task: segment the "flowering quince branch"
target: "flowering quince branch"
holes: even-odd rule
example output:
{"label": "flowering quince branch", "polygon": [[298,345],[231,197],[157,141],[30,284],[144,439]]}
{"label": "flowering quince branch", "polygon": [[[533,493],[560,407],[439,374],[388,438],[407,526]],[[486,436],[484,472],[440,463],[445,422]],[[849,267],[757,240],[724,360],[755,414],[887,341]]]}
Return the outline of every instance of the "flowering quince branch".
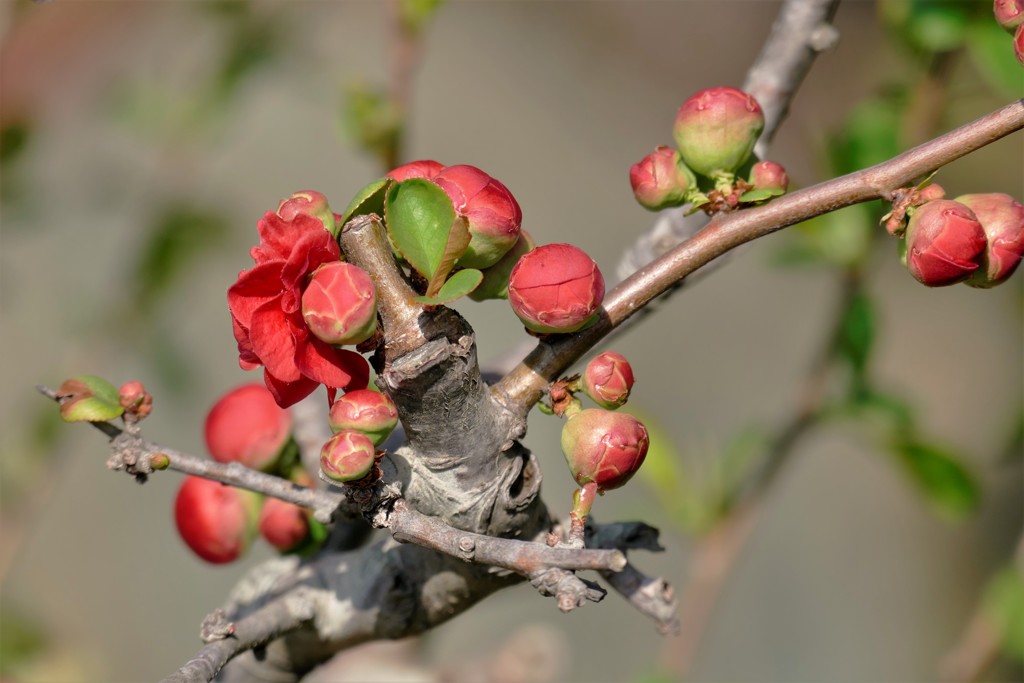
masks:
{"label": "flowering quince branch", "polygon": [[718,216],[696,235],[635,273],[606,295],[599,322],[586,330],[552,340],[542,340],[530,354],[494,387],[494,393],[510,408],[524,415],[541,397],[547,386],[610,332],[652,300],[698,269],[740,245],[816,216],[857,203],[878,199],[891,200],[893,192],[953,161],[1024,127],[1024,100],[1019,100],[878,165],[778,197],[765,205]]}

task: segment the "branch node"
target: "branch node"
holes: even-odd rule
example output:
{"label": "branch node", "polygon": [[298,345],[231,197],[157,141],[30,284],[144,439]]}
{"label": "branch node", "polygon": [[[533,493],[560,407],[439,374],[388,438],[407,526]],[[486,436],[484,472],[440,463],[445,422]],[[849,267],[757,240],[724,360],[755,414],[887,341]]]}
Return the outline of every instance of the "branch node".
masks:
{"label": "branch node", "polygon": [[461,558],[468,562],[473,561],[475,556],[476,544],[473,538],[466,536],[459,539],[458,544],[459,554]]}
{"label": "branch node", "polygon": [[219,608],[206,616],[200,626],[200,637],[203,643],[209,643],[225,639],[234,635],[236,631],[236,627],[235,623],[227,619],[225,611]]}

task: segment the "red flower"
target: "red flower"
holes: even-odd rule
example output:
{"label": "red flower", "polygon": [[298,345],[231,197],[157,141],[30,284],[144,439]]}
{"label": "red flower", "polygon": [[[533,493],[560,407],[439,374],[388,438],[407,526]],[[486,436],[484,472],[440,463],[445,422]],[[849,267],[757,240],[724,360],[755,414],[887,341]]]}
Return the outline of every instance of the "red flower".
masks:
{"label": "red flower", "polygon": [[239,365],[248,371],[263,364],[266,384],[280,406],[287,407],[307,396],[321,383],[330,390],[341,388],[358,389],[367,387],[369,374],[367,361],[356,352],[336,348],[313,337],[302,317],[301,298],[311,273],[322,264],[340,259],[340,251],[333,237],[316,217],[300,214],[287,221],[269,211],[257,225],[262,242],[250,251],[256,266],[240,273],[237,282],[228,289],[228,301],[239,352]]}

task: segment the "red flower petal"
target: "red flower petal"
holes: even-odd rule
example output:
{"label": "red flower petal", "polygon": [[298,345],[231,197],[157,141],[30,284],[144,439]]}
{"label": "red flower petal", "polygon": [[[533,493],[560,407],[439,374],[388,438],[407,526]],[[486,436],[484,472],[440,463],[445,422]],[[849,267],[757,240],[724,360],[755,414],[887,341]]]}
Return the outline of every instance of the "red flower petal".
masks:
{"label": "red flower petal", "polygon": [[281,272],[280,279],[286,289],[298,288],[297,296],[301,296],[301,291],[307,283],[307,276],[323,263],[340,260],[340,249],[332,236],[323,229],[319,221],[314,221],[319,227],[317,232],[310,232],[302,235],[294,245],[291,253]]}
{"label": "red flower petal", "polygon": [[[270,260],[284,260],[288,258],[292,251],[294,245],[304,233],[310,229],[310,224],[300,220],[285,221],[275,213],[268,211],[257,224],[261,242],[259,246],[253,248],[249,253],[257,264]],[[325,232],[323,225],[318,219],[312,219],[315,227]]]}
{"label": "red flower petal", "polygon": [[253,350],[268,371],[277,378],[286,382],[293,382],[300,379],[301,373],[295,362],[296,352],[295,325],[281,309],[277,301],[271,300],[253,312],[249,335]]}
{"label": "red flower petal", "polygon": [[367,360],[357,353],[346,349],[340,349],[327,344],[303,331],[298,342],[295,360],[302,374],[330,387],[350,390],[368,387],[369,375],[369,366]]}
{"label": "red flower petal", "polygon": [[250,328],[253,311],[282,294],[283,288],[281,281],[281,273],[285,262],[277,261],[262,264],[246,271],[241,272],[238,279],[228,290],[228,304],[232,314],[244,328]]}
{"label": "red flower petal", "polygon": [[298,402],[313,392],[319,385],[316,381],[303,377],[293,382],[285,382],[273,376],[269,371],[265,370],[264,375],[264,381],[279,406],[286,408]]}
{"label": "red flower petal", "polygon": [[239,354],[239,364],[242,369],[247,371],[255,369],[261,365],[260,359],[256,355],[253,349],[249,335],[248,329],[242,326],[236,318],[232,314],[233,333],[237,343]]}

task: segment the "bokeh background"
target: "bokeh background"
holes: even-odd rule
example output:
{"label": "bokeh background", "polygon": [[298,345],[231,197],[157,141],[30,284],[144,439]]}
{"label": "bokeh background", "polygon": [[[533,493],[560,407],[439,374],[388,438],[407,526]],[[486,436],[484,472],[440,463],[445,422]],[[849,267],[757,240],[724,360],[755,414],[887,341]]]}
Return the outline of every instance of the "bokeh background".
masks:
{"label": "bokeh background", "polygon": [[[388,14],[384,2],[4,2],[0,7],[0,120],[4,129],[0,238],[0,455],[3,554],[1,607],[4,680],[125,682],[159,679],[198,649],[198,625],[248,566],[271,555],[261,544],[241,564],[212,569],[190,555],[176,535],[170,510],[179,477],[161,474],[142,487],[104,469],[105,441],[91,429],[60,424],[53,407],[32,388],[84,373],[144,381],[155,397],[155,411],[144,427],[150,440],[201,454],[204,411],[230,386],[260,378],[238,369],[224,291],[248,261],[257,218],[294,190],[319,189],[338,207],[383,169],[344,132],[344,95],[389,78]],[[921,288],[900,266],[892,243],[884,242],[871,264],[871,289],[881,306],[871,373],[878,383],[908,398],[928,434],[963,455],[982,488],[979,509],[958,523],[943,518],[862,431],[840,424],[805,439],[768,499],[758,529],[724,593],[692,672],[698,681],[928,681],[959,636],[995,570],[1009,561],[1023,522],[1021,459],[1006,456],[1022,402],[1022,277],[993,291]],[[779,8],[776,2],[448,2],[427,27],[409,113],[405,157],[475,164],[502,180],[522,204],[525,226],[539,242],[571,241],[586,249],[611,274],[625,249],[653,220],[631,197],[627,169],[657,144],[669,143],[675,108],[699,87],[741,84]],[[632,361],[638,380],[632,402],[666,435],[664,449],[699,469],[739,430],[777,425],[793,412],[803,377],[829,323],[836,282],[824,268],[779,268],[778,255],[791,237],[781,234],[760,241],[614,343]],[[512,639],[549,663],[549,681],[633,681],[654,670],[674,645],[615,595],[567,616],[522,585],[495,596],[414,645],[416,661],[447,673],[489,661]],[[888,38],[872,2],[847,2],[835,17],[841,43],[816,62],[771,150],[798,186],[823,180],[824,143],[856,105],[914,73],[913,60]],[[682,586],[691,544],[643,480],[603,498],[594,513],[601,519],[641,519],[663,528],[666,554],[636,556],[640,567]],[[1022,197],[1024,147],[1020,133],[949,166],[939,178],[951,194],[1000,190]],[[938,130],[947,130],[1013,99],[965,60],[955,70]],[[545,463],[545,498],[554,510],[568,511],[572,485],[558,449],[558,421],[534,414],[527,441]],[[481,358],[496,358],[522,338],[521,329],[504,302],[457,305],[477,329]],[[1005,665],[991,675],[1019,681],[1020,669]]]}

